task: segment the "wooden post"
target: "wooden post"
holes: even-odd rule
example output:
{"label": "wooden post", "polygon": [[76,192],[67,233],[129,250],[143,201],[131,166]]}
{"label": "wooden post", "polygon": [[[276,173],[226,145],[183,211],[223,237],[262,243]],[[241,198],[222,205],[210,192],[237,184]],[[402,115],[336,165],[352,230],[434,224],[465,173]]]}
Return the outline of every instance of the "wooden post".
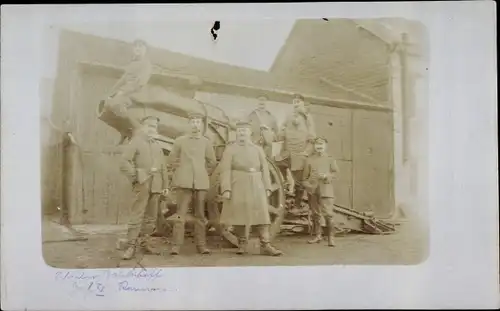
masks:
{"label": "wooden post", "polygon": [[74,210],[76,200],[75,195],[75,186],[74,179],[75,173],[74,166],[75,162],[75,158],[77,154],[75,149],[76,145],[73,137],[70,132],[64,132],[62,140],[62,176],[61,213],[61,217],[60,222],[64,225],[70,225],[70,211]]}

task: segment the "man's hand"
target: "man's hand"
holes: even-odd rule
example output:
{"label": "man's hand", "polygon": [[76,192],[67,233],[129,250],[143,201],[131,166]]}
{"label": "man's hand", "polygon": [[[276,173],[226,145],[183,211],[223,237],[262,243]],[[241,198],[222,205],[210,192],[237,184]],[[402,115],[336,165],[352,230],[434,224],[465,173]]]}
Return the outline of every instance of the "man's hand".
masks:
{"label": "man's hand", "polygon": [[226,191],[222,194],[222,198],[228,200],[231,198],[231,193],[230,191]]}
{"label": "man's hand", "polygon": [[161,193],[163,196],[168,196],[169,192],[170,192],[168,188],[164,189],[163,189]]}
{"label": "man's hand", "polygon": [[260,127],[261,130],[269,130],[270,129],[267,125],[263,124],[261,124]]}
{"label": "man's hand", "polygon": [[331,181],[331,176],[330,176],[326,174],[320,174],[319,176],[321,180],[325,183],[330,183]]}
{"label": "man's hand", "polygon": [[151,168],[149,172],[151,174],[153,174],[159,171],[158,170],[157,168]]}
{"label": "man's hand", "polygon": [[272,193],[271,190],[267,189],[266,192],[267,197],[270,197]]}

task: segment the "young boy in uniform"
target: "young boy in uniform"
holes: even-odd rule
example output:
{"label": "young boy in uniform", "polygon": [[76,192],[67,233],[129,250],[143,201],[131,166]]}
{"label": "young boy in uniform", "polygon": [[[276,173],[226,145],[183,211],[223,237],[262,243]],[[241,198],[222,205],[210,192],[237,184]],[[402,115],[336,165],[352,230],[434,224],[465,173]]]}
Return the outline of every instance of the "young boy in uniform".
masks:
{"label": "young boy in uniform", "polygon": [[314,141],[314,152],[307,158],[304,169],[303,181],[303,185],[308,193],[310,208],[312,212],[313,227],[315,237],[307,242],[311,244],[322,242],[321,215],[325,218],[327,230],[328,242],[328,246],[335,247],[334,236],[334,200],[335,198],[334,193],[333,180],[338,172],[338,168],[335,159],[326,153],[326,148],[327,140],[322,137],[317,137]]}

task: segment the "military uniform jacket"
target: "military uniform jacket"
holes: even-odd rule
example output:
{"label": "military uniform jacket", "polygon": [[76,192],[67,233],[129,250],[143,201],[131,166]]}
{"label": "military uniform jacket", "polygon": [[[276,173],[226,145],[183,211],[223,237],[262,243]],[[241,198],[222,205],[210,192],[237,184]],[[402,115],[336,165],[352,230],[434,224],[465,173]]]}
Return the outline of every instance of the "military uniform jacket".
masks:
{"label": "military uniform jacket", "polygon": [[[248,118],[251,123],[252,133],[252,141],[257,144],[261,145],[266,144],[271,144],[275,139],[278,133],[278,125],[275,117],[267,110],[263,111],[257,109],[250,113]],[[266,125],[269,129],[269,130],[262,131],[260,127],[262,125]],[[261,142],[262,139],[265,142]]]}
{"label": "military uniform jacket", "polygon": [[310,141],[315,138],[315,126],[311,116],[308,114],[298,114],[294,112],[293,114],[289,116],[285,122],[283,129],[280,132],[278,136],[278,141],[284,141],[280,154],[276,157],[276,161],[281,161],[290,158],[290,169],[293,171],[302,170],[304,165],[305,157],[312,152],[312,145]]}
{"label": "military uniform jacket", "polygon": [[173,171],[172,186],[182,188],[201,190],[208,190],[210,186],[209,183],[209,175],[216,165],[215,151],[211,142],[207,137],[200,135],[193,135],[189,134],[178,137],[175,141],[171,152],[168,159],[168,165]]}
{"label": "military uniform jacket", "polygon": [[[168,187],[168,180],[166,160],[161,147],[154,139],[139,135],[135,135],[128,144],[123,146],[122,158],[121,160],[120,167],[121,171],[125,174],[132,183],[137,182],[142,184],[152,178],[151,192],[159,193],[164,189]],[[151,168],[157,168],[157,173],[150,173]]]}
{"label": "military uniform jacket", "polygon": [[[316,153],[312,153],[307,159],[305,163],[303,175],[303,184],[309,193],[315,194],[319,192],[319,196],[333,198],[335,197],[334,192],[333,179],[338,172],[338,168],[335,159],[331,156],[326,154],[320,155]],[[327,176],[326,180],[322,180],[318,177],[323,173]]]}
{"label": "military uniform jacket", "polygon": [[153,67],[151,63],[146,57],[142,59],[135,59],[130,62],[125,69],[125,73],[118,82],[113,89],[110,96],[112,96],[119,92],[124,95],[128,95],[132,93],[140,91],[148,82],[152,74]]}

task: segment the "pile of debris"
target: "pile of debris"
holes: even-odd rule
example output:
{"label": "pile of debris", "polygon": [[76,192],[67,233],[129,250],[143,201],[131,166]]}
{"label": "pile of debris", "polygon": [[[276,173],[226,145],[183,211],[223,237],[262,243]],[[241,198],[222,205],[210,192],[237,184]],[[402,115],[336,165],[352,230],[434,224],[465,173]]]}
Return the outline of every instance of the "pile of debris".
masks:
{"label": "pile of debris", "polygon": [[[344,207],[339,205],[335,205],[334,210],[336,214],[335,217],[336,235],[343,235],[347,233],[379,234],[379,235],[396,233],[396,229],[394,224],[377,218],[370,212],[360,212],[350,208]],[[307,199],[304,199],[300,209],[288,208],[286,216],[281,227],[281,234],[310,234],[312,231],[312,223]],[[289,207],[293,206],[293,197],[288,197],[286,202]],[[322,226],[326,226],[323,218],[321,221]]]}

